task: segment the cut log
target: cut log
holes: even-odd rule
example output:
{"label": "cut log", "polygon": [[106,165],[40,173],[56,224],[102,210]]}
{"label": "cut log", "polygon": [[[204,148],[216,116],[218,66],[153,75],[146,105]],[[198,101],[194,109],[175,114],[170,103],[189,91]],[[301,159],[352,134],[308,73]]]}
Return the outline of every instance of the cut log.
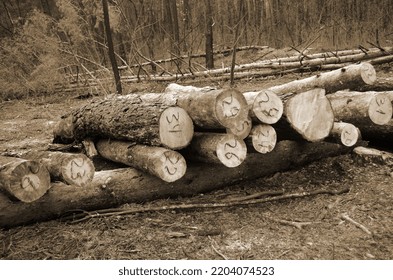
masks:
{"label": "cut log", "polygon": [[326,141],[333,141],[337,143],[339,143],[348,147],[352,147],[353,146],[361,140],[361,135],[360,131],[357,127],[352,124],[343,122],[335,122],[332,129],[330,134],[329,137],[327,137]]}
{"label": "cut log", "polygon": [[0,156],[0,188],[10,196],[24,202],[32,202],[43,196],[51,186],[50,183],[50,175],[46,168],[36,161],[27,160],[11,157]]}
{"label": "cut log", "polygon": [[84,187],[88,185],[91,181],[94,175],[95,169],[93,163],[86,155],[82,154],[67,153],[61,152],[37,151],[30,151],[20,155],[20,157],[36,161],[46,167],[50,174],[52,180],[59,180],[71,185],[75,185],[80,187]]}
{"label": "cut log", "polygon": [[275,129],[271,125],[265,124],[260,124],[253,127],[251,131],[250,135],[245,141],[247,145],[249,151],[255,151],[259,153],[265,154],[271,152],[275,148],[277,140],[277,135]]}
{"label": "cut log", "polygon": [[247,120],[241,121],[239,124],[232,128],[227,128],[226,132],[234,135],[243,140],[250,134],[252,127],[252,122],[251,117],[248,117]]}
{"label": "cut log", "polygon": [[188,145],[191,140],[193,133],[193,123],[187,112],[183,109],[175,106],[177,100],[173,96],[161,94],[146,94],[142,95],[134,94],[114,97],[102,100],[96,100],[72,112],[73,132],[74,138],[79,141],[88,138],[110,138],[122,140],[126,140],[140,144],[144,144],[154,146],[164,146],[173,149],[181,149]]}
{"label": "cut log", "polygon": [[393,78],[391,77],[385,78],[387,77],[377,77],[377,79],[375,83],[371,85],[364,85],[360,86],[355,90],[363,92],[366,91],[382,91],[384,92],[389,91],[393,91]]}
{"label": "cut log", "polygon": [[356,126],[362,131],[362,127],[372,125],[374,124],[381,125],[387,124],[392,118],[393,109],[392,104],[388,95],[384,93],[372,92],[340,91],[327,96],[331,103],[334,113],[336,121],[341,121],[351,123]]}
{"label": "cut log", "polygon": [[154,147],[142,145],[134,145],[128,142],[111,140],[99,140],[96,144],[99,153],[102,157],[118,163],[122,163],[140,170],[144,171],[161,179],[167,182],[173,182],[183,177],[187,169],[186,162],[182,155],[175,151],[160,147]]}
{"label": "cut log", "polygon": [[278,122],[281,117],[283,113],[283,103],[281,99],[273,92],[269,90],[264,90],[256,92],[247,92],[243,93],[250,107],[250,114],[255,122],[256,121],[267,124],[273,124]]}
{"label": "cut log", "polygon": [[186,159],[194,161],[222,164],[231,168],[239,166],[245,159],[247,154],[247,149],[244,141],[232,134],[210,133],[195,133],[194,137],[191,143],[183,153]]}
{"label": "cut log", "polygon": [[167,95],[172,94],[177,100],[177,105],[187,111],[194,122],[195,125],[206,129],[229,128],[233,128],[237,126],[242,122],[248,119],[248,108],[247,103],[243,95],[238,91],[234,89],[216,89],[209,87],[201,88],[190,86],[183,86],[176,84],[171,84],[164,90]]}
{"label": "cut log", "polygon": [[189,196],[229,186],[234,183],[246,180],[253,180],[259,177],[268,175],[306,164],[306,163],[330,156],[334,156],[351,151],[351,149],[342,145],[330,143],[301,143],[289,141],[284,141],[277,144],[275,149],[271,153],[265,154],[254,153],[248,155],[245,161],[238,167],[229,169],[224,166],[208,164],[202,164],[189,166],[184,177],[174,183],[166,183],[156,177],[148,175],[133,168],[127,168],[96,172],[90,187],[82,189],[75,186],[67,186],[61,183],[54,184],[47,194],[37,201],[30,203],[15,203],[0,194],[0,227],[6,228],[60,217],[63,214],[75,210],[80,209],[89,211],[114,207],[127,203],[145,202],[160,198],[184,196]]}
{"label": "cut log", "polygon": [[357,88],[362,85],[372,85],[376,80],[376,72],[374,68],[371,64],[365,62],[365,63],[350,65],[342,68],[303,79],[276,86],[271,87],[268,89],[279,95],[287,93],[296,93],[313,89],[314,88],[324,88],[327,93],[331,93],[345,89]]}
{"label": "cut log", "polygon": [[319,88],[296,94],[280,95],[284,102],[284,116],[274,127],[277,129],[278,139],[299,139],[297,135],[306,140],[312,142],[323,140],[329,135],[334,123],[334,117],[332,108],[329,101],[325,95],[325,90]]}

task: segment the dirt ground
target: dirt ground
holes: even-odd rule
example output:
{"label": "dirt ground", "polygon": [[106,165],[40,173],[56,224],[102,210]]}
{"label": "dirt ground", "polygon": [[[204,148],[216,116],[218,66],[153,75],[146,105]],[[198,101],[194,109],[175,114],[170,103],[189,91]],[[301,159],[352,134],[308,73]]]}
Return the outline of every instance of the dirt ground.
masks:
{"label": "dirt ground", "polygon": [[[145,203],[144,206],[157,206],[196,203],[208,203],[270,190],[288,193],[348,187],[350,192],[337,195],[318,195],[253,205],[204,210],[154,212],[124,216],[114,216],[92,219],[78,223],[68,223],[55,220],[26,226],[0,230],[0,259],[62,259],[201,259],[283,259],[287,260],[340,259],[368,260],[393,259],[393,175],[391,167],[354,161],[352,154],[331,158],[327,158],[293,170],[227,187],[210,193],[196,195],[189,198],[166,199]],[[51,130],[56,120],[71,109],[89,101],[89,99],[78,99],[75,94],[57,94],[43,97],[35,96],[19,100],[0,101],[0,153],[43,147],[52,141]],[[249,90],[285,82],[298,77],[294,75],[280,78],[239,82],[238,89]],[[160,84],[137,84],[138,90],[156,92],[166,87]],[[344,219],[343,214],[365,227],[362,229]],[[305,223],[300,229],[281,220]],[[385,70],[383,75],[391,75],[391,70]]]}

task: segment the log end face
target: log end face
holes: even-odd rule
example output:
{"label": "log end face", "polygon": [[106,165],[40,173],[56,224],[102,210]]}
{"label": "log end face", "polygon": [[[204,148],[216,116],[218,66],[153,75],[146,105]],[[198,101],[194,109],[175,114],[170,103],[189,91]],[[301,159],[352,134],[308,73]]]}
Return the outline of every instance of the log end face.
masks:
{"label": "log end face", "polygon": [[[341,144],[345,146],[350,147],[354,146],[360,139],[361,138],[359,129],[355,126],[353,124],[345,123],[340,130],[340,140]],[[336,124],[335,125],[333,128],[333,130],[335,130]]]}
{"label": "log end face", "polygon": [[250,117],[246,120],[243,120],[236,124],[232,127],[227,128],[227,133],[233,134],[241,139],[245,139],[250,133],[252,128],[252,121]]}
{"label": "log end face", "polygon": [[299,133],[306,141],[315,142],[325,139],[330,133],[334,123],[334,114],[330,102],[325,95],[325,90],[318,88],[298,94],[288,100],[285,105],[286,116],[293,129]]}
{"label": "log end face", "polygon": [[255,99],[253,104],[252,109],[255,115],[262,123],[269,124],[273,124],[278,122],[281,117],[283,113],[283,103],[281,99],[272,91],[265,90],[260,92],[259,92]]}
{"label": "log end face", "polygon": [[254,127],[253,128],[251,132],[252,142],[253,148],[259,153],[265,154],[271,152],[275,148],[277,141],[277,135],[275,130],[271,125],[265,124],[261,124]]}
{"label": "log end face", "polygon": [[365,84],[372,85],[376,82],[377,78],[376,71],[374,67],[369,63],[365,62],[361,64],[361,70],[360,68],[361,73],[361,77]]}
{"label": "log end face", "polygon": [[91,160],[86,156],[82,154],[79,154],[68,158],[62,161],[62,176],[66,183],[80,187],[84,187],[88,185],[92,180],[95,172],[95,168]]}
{"label": "log end face", "polygon": [[217,148],[216,150],[217,156],[221,163],[230,168],[236,167],[240,165],[245,159],[247,154],[247,148],[245,142],[232,134],[228,134],[220,140],[217,144]]}
{"label": "log end face", "polygon": [[171,150],[167,150],[161,155],[160,161],[159,168],[156,169],[158,177],[167,182],[173,182],[178,180],[184,176],[186,172],[187,166],[186,162],[183,156],[179,153]]}
{"label": "log end face", "polygon": [[220,92],[216,99],[215,107],[215,111],[217,119],[221,125],[227,128],[233,127],[235,124],[248,119],[249,113],[249,108],[246,100],[242,93],[237,90],[233,89],[225,89]]}
{"label": "log end face", "polygon": [[46,168],[35,161],[24,161],[15,168],[11,174],[11,177],[9,183],[9,188],[10,194],[19,200],[23,202],[32,202],[38,199],[44,195],[50,187],[50,177],[49,173]]}
{"label": "log end face", "polygon": [[393,112],[393,109],[391,101],[388,95],[384,93],[377,93],[371,100],[369,104],[368,111],[368,115],[372,122],[379,125],[385,125],[391,120]]}
{"label": "log end face", "polygon": [[181,149],[189,145],[193,137],[194,131],[193,121],[185,110],[179,107],[169,107],[163,111],[160,117],[159,122],[159,134],[161,143],[166,147],[172,149],[176,150]]}

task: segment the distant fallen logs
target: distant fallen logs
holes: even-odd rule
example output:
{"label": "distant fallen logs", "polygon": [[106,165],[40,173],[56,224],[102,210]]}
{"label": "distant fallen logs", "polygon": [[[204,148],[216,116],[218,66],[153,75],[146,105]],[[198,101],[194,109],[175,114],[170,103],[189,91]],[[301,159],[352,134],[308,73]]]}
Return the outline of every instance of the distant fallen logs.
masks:
{"label": "distant fallen logs", "polygon": [[310,90],[314,88],[324,88],[327,94],[330,93],[345,89],[357,88],[362,85],[372,85],[376,80],[376,72],[374,68],[370,63],[365,62],[358,64],[352,64],[339,69],[323,73],[303,79],[293,81],[284,84],[271,87],[267,89],[279,95],[287,93],[295,93]]}
{"label": "distant fallen logs", "polygon": [[134,145],[128,142],[112,140],[99,140],[96,144],[97,151],[102,157],[115,162],[122,163],[148,173],[152,175],[156,176],[166,182],[173,182],[184,176],[187,168],[186,161],[180,153],[161,147],[156,147],[141,145]]}
{"label": "distant fallen logs", "polygon": [[49,189],[51,187],[50,182],[50,177],[49,173],[45,167],[36,161],[26,160],[13,157],[8,157],[0,156],[0,188],[12,198],[25,202],[32,202],[43,196]]}

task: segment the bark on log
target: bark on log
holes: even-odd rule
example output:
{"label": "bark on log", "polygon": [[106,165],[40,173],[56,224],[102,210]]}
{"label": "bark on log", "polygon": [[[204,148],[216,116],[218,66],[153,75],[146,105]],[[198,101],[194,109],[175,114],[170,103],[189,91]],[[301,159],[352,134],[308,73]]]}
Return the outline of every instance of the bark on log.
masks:
{"label": "bark on log", "polygon": [[279,139],[298,139],[297,135],[308,141],[313,142],[322,140],[328,136],[333,126],[334,120],[333,111],[329,101],[325,95],[325,90],[317,88],[302,93],[282,95],[280,96],[283,100],[284,104],[284,110],[283,117],[274,127],[278,130],[277,133]]}
{"label": "bark on log", "polygon": [[216,89],[209,87],[201,88],[190,86],[183,86],[176,84],[170,84],[165,90],[165,95],[174,95],[174,98],[177,98],[177,106],[178,106],[186,110],[190,115],[196,126],[208,129],[227,128],[233,128],[237,126],[248,118],[248,108],[247,103],[243,95],[238,91],[234,89]]}
{"label": "bark on log", "polygon": [[133,145],[132,143],[112,140],[99,140],[96,144],[97,150],[102,157],[118,163],[122,163],[153,175],[167,182],[173,182],[184,176],[187,168],[186,161],[180,153],[161,147],[155,147],[140,145]]}
{"label": "bark on log", "polygon": [[375,92],[364,92],[340,91],[327,96],[333,109],[336,121],[341,121],[351,123],[356,126],[362,131],[362,127],[366,126],[370,126],[374,124],[379,125],[387,124],[392,118],[393,109],[391,101],[388,94]]}
{"label": "bark on log", "polygon": [[263,90],[256,92],[247,92],[243,93],[249,105],[250,109],[250,114],[254,121],[255,121],[267,124],[272,124],[277,123],[282,116],[283,112],[283,103],[281,99],[273,92],[268,90]]}
{"label": "bark on log", "polygon": [[325,89],[328,94],[339,90],[355,88],[364,85],[372,85],[376,80],[376,72],[373,66],[368,63],[362,63],[360,64],[354,64],[342,68],[303,79],[276,86],[271,87],[268,89],[279,95],[287,93],[295,93],[310,90],[317,87]]}
{"label": "bark on log", "polygon": [[250,135],[245,141],[249,151],[253,152],[253,151],[264,154],[271,152],[275,148],[277,141],[277,135],[275,129],[271,125],[265,124],[260,124],[253,127],[251,131]]}
{"label": "bark on log", "polygon": [[53,143],[70,144],[74,142],[75,141],[74,134],[73,119],[71,114],[62,117],[60,121],[57,122],[53,130],[53,137],[54,135]]}
{"label": "bark on log", "polygon": [[221,164],[231,168],[239,166],[245,159],[247,155],[247,148],[243,140],[231,134],[211,133],[195,133],[194,137],[190,145],[183,152],[185,158],[194,161],[213,163]]}
{"label": "bark on log", "polygon": [[75,186],[67,186],[61,183],[55,183],[45,196],[37,201],[28,204],[24,203],[13,202],[0,194],[0,227],[6,228],[60,217],[63,214],[77,209],[90,210],[106,209],[128,203],[144,202],[160,198],[184,196],[189,196],[225,187],[240,181],[251,180],[308,163],[325,157],[338,155],[352,150],[339,144],[327,143],[301,143],[289,141],[284,141],[277,144],[276,148],[271,153],[265,154],[254,153],[249,155],[240,167],[231,169],[218,165],[202,164],[189,167],[184,177],[173,183],[166,183],[155,177],[132,168],[127,168],[97,172],[89,188],[82,189]]}
{"label": "bark on log", "polygon": [[6,194],[23,202],[32,202],[43,196],[51,186],[50,183],[50,175],[46,168],[36,161],[27,160],[11,157],[0,156],[0,189],[7,193]]}
{"label": "bark on log", "polygon": [[333,141],[333,142],[341,144],[348,147],[352,147],[353,146],[361,140],[361,133],[359,129],[355,126],[353,124],[342,122],[335,122],[332,129],[330,134],[329,137],[327,137],[326,141]]}
{"label": "bark on log", "polygon": [[356,147],[353,151],[353,156],[355,161],[359,164],[367,164],[371,163],[390,166],[391,167],[393,167],[393,154],[389,152],[377,150],[377,149],[365,147]]}
{"label": "bark on log", "polygon": [[[68,121],[72,120],[73,134],[75,139],[80,141],[86,138],[110,138],[131,141],[140,144],[144,144],[154,146],[164,146],[173,149],[181,149],[188,145],[192,138],[193,132],[193,123],[187,112],[183,109],[175,106],[177,101],[172,95],[164,94],[146,94],[142,95],[134,94],[114,97],[102,100],[96,100],[72,112],[72,117],[63,119]],[[56,135],[56,139],[61,139],[61,136]]]}
{"label": "bark on log", "polygon": [[75,185],[79,187],[86,187],[90,183],[93,178],[95,170],[93,163],[86,155],[82,154],[77,154],[60,152],[38,151],[29,151],[29,152],[21,154],[20,157],[36,161],[46,167],[50,174],[52,180],[59,180],[71,185]]}
{"label": "bark on log", "polygon": [[363,91],[361,92],[368,91],[393,91],[393,78],[391,77],[386,78],[384,77],[378,77],[376,81],[373,85],[363,85],[355,89],[358,91]]}

